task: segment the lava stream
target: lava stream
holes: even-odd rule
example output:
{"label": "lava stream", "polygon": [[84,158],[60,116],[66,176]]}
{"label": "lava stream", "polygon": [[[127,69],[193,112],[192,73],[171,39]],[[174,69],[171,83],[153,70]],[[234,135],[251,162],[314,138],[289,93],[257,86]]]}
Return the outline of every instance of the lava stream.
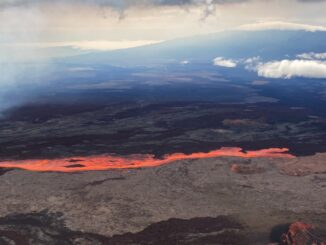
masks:
{"label": "lava stream", "polygon": [[166,155],[161,159],[157,159],[152,155],[135,155],[125,156],[105,155],[82,157],[51,159],[30,160],[10,161],[0,162],[0,168],[11,168],[22,169],[31,171],[46,172],[68,172],[91,171],[97,171],[119,169],[129,169],[142,168],[155,167],[174,162],[174,161],[192,159],[201,159],[221,157],[259,158],[294,158],[294,156],[288,153],[288,148],[274,148],[252,151],[243,152],[241,148],[222,148],[206,153],[196,153],[188,154],[178,153]]}

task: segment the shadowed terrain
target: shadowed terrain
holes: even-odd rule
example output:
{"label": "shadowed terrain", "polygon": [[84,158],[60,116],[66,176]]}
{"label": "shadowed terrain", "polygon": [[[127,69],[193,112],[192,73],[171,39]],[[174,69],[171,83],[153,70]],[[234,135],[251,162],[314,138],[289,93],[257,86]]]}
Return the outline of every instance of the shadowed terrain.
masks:
{"label": "shadowed terrain", "polygon": [[52,214],[45,211],[39,213],[21,214],[12,215],[0,218],[0,244],[26,245],[33,244],[37,245],[46,244],[50,245],[59,244],[89,244],[96,245],[141,244],[191,244],[195,245],[206,244],[223,244],[246,245],[247,239],[244,234],[242,225],[224,215],[216,218],[196,218],[188,220],[176,219],[172,219],[153,224],[138,233],[129,233],[107,237],[95,234],[69,230],[60,219],[60,213]]}

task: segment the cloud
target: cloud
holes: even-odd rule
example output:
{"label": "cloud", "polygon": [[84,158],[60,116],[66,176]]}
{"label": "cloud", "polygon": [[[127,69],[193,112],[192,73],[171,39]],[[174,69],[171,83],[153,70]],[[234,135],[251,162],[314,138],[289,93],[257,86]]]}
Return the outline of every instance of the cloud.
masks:
{"label": "cloud", "polygon": [[[49,0],[0,0],[0,11],[7,8],[15,7],[24,8],[28,7],[53,6],[60,6],[61,9],[65,9],[61,6],[83,6],[100,8],[102,12],[102,9],[109,8],[114,10],[119,13],[119,19],[124,19],[126,15],[125,11],[131,8],[141,8],[143,9],[157,7],[180,7],[184,8],[193,7],[202,7],[202,14],[200,18],[201,21],[205,21],[210,15],[215,15],[216,9],[216,5],[230,4],[237,3],[245,2],[249,2],[251,0],[55,0],[57,1]],[[106,17],[106,13],[102,13],[105,17]]]}
{"label": "cloud", "polygon": [[231,68],[233,68],[237,66],[237,61],[230,59],[226,59],[222,57],[218,57],[213,60],[213,64],[216,66]]}
{"label": "cloud", "polygon": [[297,55],[298,58],[302,59],[315,60],[315,59],[318,60],[322,60],[326,59],[326,53],[317,53],[312,52],[308,53],[305,53]]}
{"label": "cloud", "polygon": [[207,20],[205,19],[211,15],[214,15],[216,11],[216,7],[213,0],[206,0],[206,3],[204,11],[202,15],[201,20]]}
{"label": "cloud", "polygon": [[312,25],[297,23],[286,22],[278,21],[274,21],[270,22],[263,22],[251,24],[242,25],[237,29],[249,31],[266,30],[302,30],[311,32],[322,31],[326,31],[326,26],[322,26]]}
{"label": "cloud", "polygon": [[188,60],[184,60],[179,63],[182,65],[187,65],[191,62]]}
{"label": "cloud", "polygon": [[[110,7],[121,11],[127,9],[131,7],[135,7],[139,6],[143,7],[152,6],[189,6],[193,5],[197,6],[201,5],[206,6],[205,13],[208,15],[212,14],[215,10],[215,5],[220,4],[228,4],[246,2],[250,0],[69,0],[56,0],[54,4],[62,4],[83,5],[105,7]],[[53,4],[54,1],[50,0],[0,0],[0,8],[13,7],[22,7],[39,5],[46,4]]]}
{"label": "cloud", "polygon": [[[152,4],[155,5],[183,5],[196,4],[200,3],[207,2],[206,0],[56,0],[56,2],[78,3],[87,4],[93,4],[105,6],[106,5],[118,5],[123,6]],[[34,4],[38,4],[44,2],[53,2],[53,0],[0,0],[0,6],[6,6]],[[209,2],[216,4],[229,4],[236,3],[249,2],[253,0],[210,0]],[[297,2],[310,3],[316,3],[325,2],[326,0],[297,0]]]}
{"label": "cloud", "polygon": [[320,78],[326,78],[326,62],[315,60],[283,60],[281,61],[275,61],[264,63],[259,63],[256,68],[258,75],[263,77],[270,78],[284,78],[288,79],[294,77]]}
{"label": "cloud", "polygon": [[325,2],[326,0],[298,0],[299,2],[310,3],[316,3]]}
{"label": "cloud", "polygon": [[256,71],[257,65],[260,61],[261,60],[260,56],[256,56],[256,57],[247,58],[247,59],[243,61],[244,66],[245,64],[245,69],[249,70],[250,71]]}
{"label": "cloud", "polygon": [[326,61],[322,60],[326,58],[326,53],[305,53],[297,55],[298,59],[290,60],[286,59],[278,61],[263,62],[259,56],[246,59],[240,62],[244,65],[246,70],[256,72],[259,76],[267,78],[282,78],[289,79],[293,77],[319,78],[326,78]]}

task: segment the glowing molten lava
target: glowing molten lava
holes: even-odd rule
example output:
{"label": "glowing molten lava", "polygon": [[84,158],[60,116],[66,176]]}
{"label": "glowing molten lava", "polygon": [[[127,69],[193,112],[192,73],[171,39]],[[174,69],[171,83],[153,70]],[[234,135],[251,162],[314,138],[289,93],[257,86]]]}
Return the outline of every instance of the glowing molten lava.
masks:
{"label": "glowing molten lava", "polygon": [[288,153],[288,149],[284,148],[275,148],[253,151],[243,152],[241,148],[221,148],[221,149],[205,153],[195,153],[187,155],[182,153],[178,153],[166,155],[161,159],[157,159],[152,155],[131,155],[127,157],[111,155],[105,155],[84,157],[68,158],[54,159],[48,160],[44,159],[40,160],[32,160],[12,161],[0,162],[0,167],[5,168],[18,168],[33,171],[46,172],[50,171],[61,172],[75,172],[82,171],[124,169],[129,169],[153,167],[171,163],[178,160],[195,159],[200,159],[222,157],[260,158],[294,158],[294,156]]}

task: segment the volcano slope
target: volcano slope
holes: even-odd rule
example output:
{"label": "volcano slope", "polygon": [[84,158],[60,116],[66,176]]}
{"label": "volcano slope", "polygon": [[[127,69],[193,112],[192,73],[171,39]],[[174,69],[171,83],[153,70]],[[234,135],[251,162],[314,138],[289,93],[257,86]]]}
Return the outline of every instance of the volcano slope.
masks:
{"label": "volcano slope", "polygon": [[[317,237],[322,237],[326,226],[326,184],[325,153],[317,153],[326,151],[325,120],[322,115],[317,115],[308,108],[293,108],[280,103],[228,104],[213,102],[172,102],[152,103],[140,101],[134,103],[120,102],[109,104],[26,105],[12,110],[0,120],[0,244],[153,244],[194,244],[257,245],[282,242],[281,237],[288,233],[289,225],[297,221],[312,225],[320,230]],[[117,161],[123,164],[116,168]],[[222,147],[232,147],[225,151]]]}

